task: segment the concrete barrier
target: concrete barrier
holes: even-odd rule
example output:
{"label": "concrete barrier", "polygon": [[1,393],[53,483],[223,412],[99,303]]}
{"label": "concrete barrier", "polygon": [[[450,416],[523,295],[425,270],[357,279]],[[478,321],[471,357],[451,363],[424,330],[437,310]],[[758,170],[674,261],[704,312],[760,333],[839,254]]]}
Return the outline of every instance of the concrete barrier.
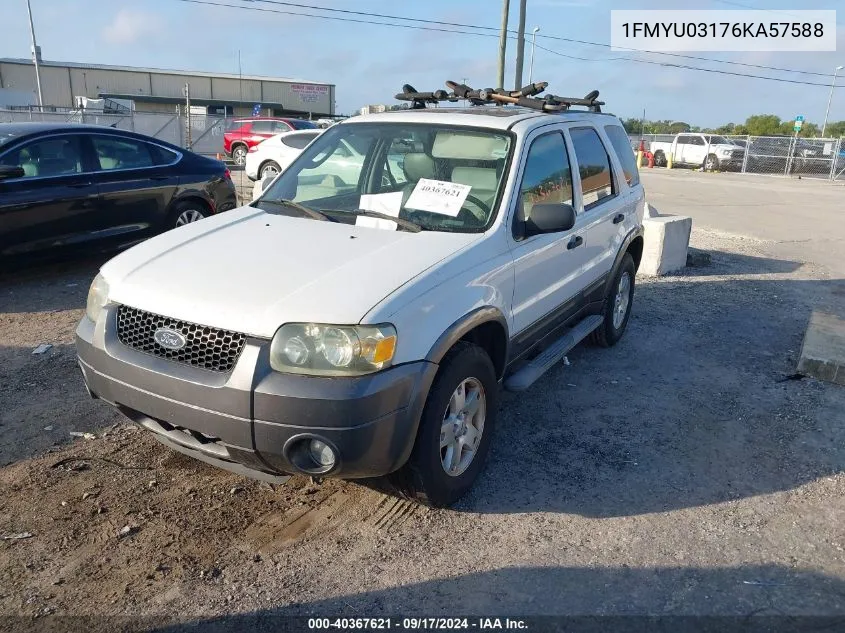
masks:
{"label": "concrete barrier", "polygon": [[845,386],[845,319],[839,316],[818,311],[813,311],[803,342],[798,365],[798,372],[825,381]]}
{"label": "concrete barrier", "polygon": [[651,205],[646,203],[643,222],[644,232],[644,246],[642,260],[637,273],[648,276],[658,276],[682,269],[687,265],[687,254],[692,225],[692,217],[683,216],[659,215],[658,211]]}

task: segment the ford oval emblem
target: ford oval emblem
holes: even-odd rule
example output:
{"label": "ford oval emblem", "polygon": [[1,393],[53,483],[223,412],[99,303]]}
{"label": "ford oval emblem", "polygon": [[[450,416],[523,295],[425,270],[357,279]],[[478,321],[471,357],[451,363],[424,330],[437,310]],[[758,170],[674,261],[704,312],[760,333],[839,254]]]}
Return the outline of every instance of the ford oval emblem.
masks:
{"label": "ford oval emblem", "polygon": [[182,349],[187,343],[186,338],[178,331],[168,328],[159,328],[154,333],[154,339],[158,344],[167,349],[174,350]]}

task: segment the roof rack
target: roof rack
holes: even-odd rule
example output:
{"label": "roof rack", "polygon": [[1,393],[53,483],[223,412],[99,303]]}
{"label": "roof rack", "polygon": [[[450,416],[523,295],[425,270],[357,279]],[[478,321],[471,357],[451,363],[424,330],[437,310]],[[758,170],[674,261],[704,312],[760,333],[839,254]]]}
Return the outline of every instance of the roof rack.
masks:
{"label": "roof rack", "polygon": [[402,92],[396,95],[396,99],[413,103],[411,109],[423,109],[428,104],[436,104],[443,101],[454,102],[461,100],[467,100],[474,105],[494,104],[499,105],[515,105],[551,113],[569,110],[573,106],[582,106],[593,112],[601,112],[601,107],[605,103],[597,100],[599,95],[597,90],[592,91],[582,98],[565,97],[553,95],[545,95],[540,98],[535,96],[545,91],[548,82],[535,82],[515,91],[488,88],[482,89],[474,89],[464,84],[447,80],[446,85],[450,91],[440,90],[429,92],[419,92],[409,84],[404,84]]}

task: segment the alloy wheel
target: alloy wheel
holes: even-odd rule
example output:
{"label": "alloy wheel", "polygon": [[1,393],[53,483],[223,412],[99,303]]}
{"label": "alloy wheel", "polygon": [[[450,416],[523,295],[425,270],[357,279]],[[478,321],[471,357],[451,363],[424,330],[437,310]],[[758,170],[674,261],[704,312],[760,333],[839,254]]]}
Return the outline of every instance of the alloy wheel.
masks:
{"label": "alloy wheel", "polygon": [[470,377],[463,380],[454,391],[444,415],[440,436],[441,463],[444,470],[449,476],[457,477],[466,471],[474,459],[482,437],[486,415],[486,397],[483,385],[477,378]]}
{"label": "alloy wheel", "polygon": [[613,320],[613,327],[618,330],[623,324],[629,307],[631,290],[631,280],[628,272],[624,272],[620,278],[616,294],[614,299]]}
{"label": "alloy wheel", "polygon": [[205,217],[200,211],[193,209],[189,209],[182,212],[178,217],[176,221],[175,226],[181,226],[201,220]]}

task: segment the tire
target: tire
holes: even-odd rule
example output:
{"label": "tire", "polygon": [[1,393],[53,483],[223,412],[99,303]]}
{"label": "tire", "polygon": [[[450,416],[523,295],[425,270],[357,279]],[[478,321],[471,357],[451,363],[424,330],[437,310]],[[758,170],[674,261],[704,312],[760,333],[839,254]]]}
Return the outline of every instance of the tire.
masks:
{"label": "tire", "polygon": [[719,168],[719,161],[715,154],[709,154],[705,159],[702,165],[702,169],[705,171],[717,171]]}
{"label": "tire", "polygon": [[201,203],[192,200],[178,203],[170,214],[168,220],[167,229],[171,229],[204,219],[210,215],[208,208]]}
{"label": "tire", "polygon": [[233,160],[236,165],[241,166],[245,165],[248,149],[245,145],[239,144],[232,147],[232,156]]}
{"label": "tire", "polygon": [[657,151],[654,155],[654,165],[657,167],[665,167],[667,164],[667,160],[665,155],[663,151]]}
{"label": "tire", "polygon": [[269,175],[276,176],[281,170],[280,166],[276,162],[271,160],[266,162],[262,164],[259,170],[259,176],[258,180],[261,180]]}
{"label": "tire", "polygon": [[[591,338],[593,342],[602,347],[610,347],[616,344],[624,334],[630,315],[633,302],[636,270],[633,257],[627,252],[623,257],[622,261],[605,298],[602,313],[604,319],[601,326],[592,332]],[[620,313],[621,302],[625,300],[620,293],[625,291],[624,285],[627,285],[627,300],[624,304],[624,310]],[[626,276],[628,281],[623,283]],[[618,318],[613,319],[616,313]]]}
{"label": "tire", "polygon": [[[413,450],[408,461],[400,470],[386,477],[391,488],[408,498],[432,507],[447,507],[459,500],[472,486],[483,467],[490,446],[497,409],[498,385],[493,364],[488,354],[479,346],[465,342],[458,342],[443,360],[426,401]],[[455,418],[453,397],[460,392],[478,393],[480,398],[476,413],[468,418]],[[461,436],[452,443],[451,454],[448,446],[443,447],[445,420],[453,418],[452,433],[456,424],[461,424]],[[480,437],[464,429],[477,429],[480,424]],[[451,474],[447,472],[444,460],[450,466],[456,465]],[[463,440],[468,434],[478,439]],[[458,459],[453,459],[458,445]]]}

